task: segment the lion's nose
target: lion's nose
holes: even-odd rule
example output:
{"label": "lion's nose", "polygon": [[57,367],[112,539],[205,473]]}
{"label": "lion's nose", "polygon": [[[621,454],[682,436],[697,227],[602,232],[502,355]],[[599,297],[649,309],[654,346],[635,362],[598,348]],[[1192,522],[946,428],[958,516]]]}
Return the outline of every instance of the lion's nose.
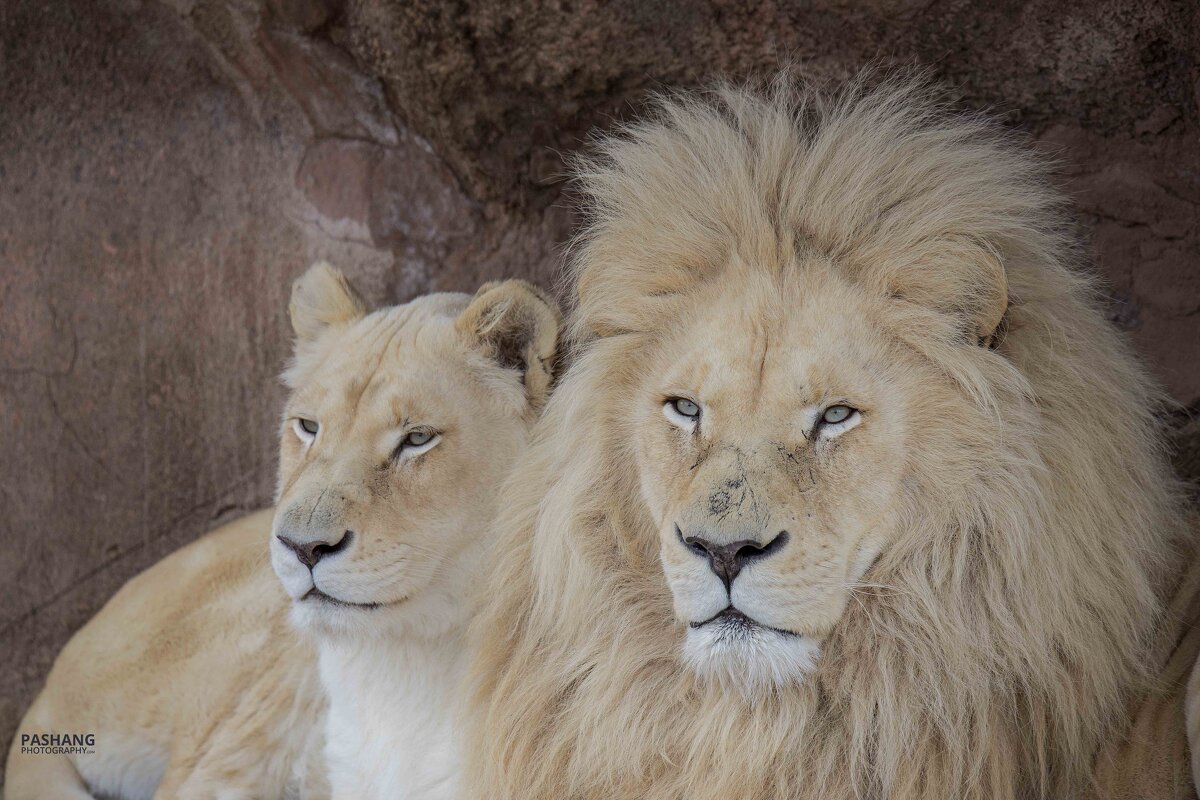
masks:
{"label": "lion's nose", "polygon": [[787,531],[781,531],[768,542],[764,543],[754,540],[742,540],[727,544],[717,544],[698,536],[684,536],[677,525],[677,534],[682,543],[694,552],[707,558],[710,568],[722,581],[728,591],[739,573],[747,563],[765,558],[778,552],[785,546],[789,538]]}
{"label": "lion's nose", "polygon": [[311,570],[324,557],[335,554],[346,549],[353,537],[353,533],[347,529],[338,541],[332,542],[324,540],[298,541],[282,534],[277,534],[277,539],[294,553],[298,560]]}

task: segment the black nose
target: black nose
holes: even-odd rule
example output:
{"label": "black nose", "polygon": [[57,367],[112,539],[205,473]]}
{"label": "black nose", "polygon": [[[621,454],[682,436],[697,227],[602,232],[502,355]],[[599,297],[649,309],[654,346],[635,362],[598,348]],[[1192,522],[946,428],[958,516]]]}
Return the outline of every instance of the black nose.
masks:
{"label": "black nose", "polygon": [[292,551],[300,562],[311,570],[322,558],[344,550],[349,544],[353,537],[353,532],[346,530],[338,541],[334,542],[319,540],[303,542],[298,542],[281,534],[277,535],[277,539]]}
{"label": "black nose", "polygon": [[698,536],[684,536],[678,526],[676,526],[677,535],[683,544],[698,554],[707,558],[710,568],[722,581],[727,591],[731,589],[732,583],[745,565],[749,562],[765,558],[781,550],[786,544],[789,538],[787,531],[781,531],[766,544],[755,540],[742,540],[723,545],[713,543]]}

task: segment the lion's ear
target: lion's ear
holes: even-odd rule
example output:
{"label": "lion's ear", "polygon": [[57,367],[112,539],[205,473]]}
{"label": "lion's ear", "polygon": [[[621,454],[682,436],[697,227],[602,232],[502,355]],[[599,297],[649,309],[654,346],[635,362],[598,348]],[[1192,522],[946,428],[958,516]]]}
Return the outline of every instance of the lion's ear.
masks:
{"label": "lion's ear", "polygon": [[353,322],[366,314],[365,303],[340,271],[325,262],[316,262],[293,284],[289,312],[293,328],[300,341],[312,341],[331,325]]}
{"label": "lion's ear", "polygon": [[529,402],[539,408],[549,392],[562,324],[561,314],[556,303],[535,287],[519,279],[488,283],[481,287],[469,305],[456,320],[456,327],[503,367],[517,370],[521,373]]}
{"label": "lion's ear", "polygon": [[1003,263],[993,251],[975,242],[941,239],[925,253],[914,253],[904,264],[894,265],[887,275],[888,291],[898,297],[958,318],[965,336],[974,343],[990,344],[1003,320],[1009,305],[1008,283]]}

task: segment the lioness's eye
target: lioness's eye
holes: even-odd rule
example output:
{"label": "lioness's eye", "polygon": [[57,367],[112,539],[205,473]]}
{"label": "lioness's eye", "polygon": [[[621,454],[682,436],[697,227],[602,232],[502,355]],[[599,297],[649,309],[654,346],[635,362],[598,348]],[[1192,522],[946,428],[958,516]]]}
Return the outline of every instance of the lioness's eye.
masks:
{"label": "lioness's eye", "polygon": [[425,431],[414,431],[405,438],[403,443],[407,446],[419,447],[429,442],[433,437],[432,433]]}
{"label": "lioness's eye", "polygon": [[393,458],[409,458],[421,455],[438,444],[440,440],[440,435],[436,430],[418,429],[409,432],[400,442],[394,453]]}
{"label": "lioness's eye", "polygon": [[854,413],[854,409],[845,405],[835,405],[826,409],[822,417],[822,422],[829,424],[836,424],[844,421]]}
{"label": "lioness's eye", "polygon": [[302,418],[297,418],[293,420],[293,429],[298,437],[303,441],[307,443],[312,441],[315,437],[319,429],[319,424],[313,420]]}
{"label": "lioness's eye", "polygon": [[695,419],[699,417],[700,413],[700,408],[696,403],[685,398],[673,398],[670,402],[676,412],[682,416]]}

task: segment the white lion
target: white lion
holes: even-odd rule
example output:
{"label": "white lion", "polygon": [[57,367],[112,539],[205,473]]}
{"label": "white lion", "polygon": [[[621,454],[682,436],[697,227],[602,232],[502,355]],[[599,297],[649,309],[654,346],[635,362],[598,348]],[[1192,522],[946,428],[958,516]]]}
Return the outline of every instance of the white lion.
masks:
{"label": "white lion", "polygon": [[[495,494],[547,389],[558,318],[543,298],[521,282],[490,283],[475,296],[439,293],[369,314],[339,272],[319,263],[295,284],[290,308],[298,349],[285,378],[292,391],[283,428],[277,510],[255,513],[188,545],[133,579],[67,644],[18,731],[8,758],[7,800],[82,800],[93,797],[222,800],[318,800],[329,796],[325,753],[326,700],[313,641],[289,624],[289,614],[339,641],[442,633],[439,655],[452,654],[468,603],[467,570],[478,552]],[[449,705],[440,694],[415,697],[409,711],[426,713],[430,740],[443,741]],[[95,736],[82,753],[48,754],[34,738],[66,733]],[[268,560],[268,539],[286,585],[306,598],[291,604]],[[423,684],[437,689],[447,662],[427,664]],[[338,715],[330,752],[345,752]],[[530,346],[541,359],[522,374]],[[311,560],[316,584],[299,565]],[[321,531],[340,534],[333,542],[320,541]],[[399,715],[401,730],[414,719]],[[387,674],[404,669],[398,660]]]}
{"label": "white lion", "polygon": [[768,95],[736,88],[664,98],[652,116],[605,139],[579,172],[590,222],[576,250],[573,334],[580,342],[504,499],[489,607],[479,620],[477,716],[469,756],[469,796],[503,800],[739,800],[862,798],[972,800],[1107,797],[1189,797],[1179,682],[1157,682],[1196,654],[1179,632],[1196,619],[1196,537],[1161,449],[1159,391],[1103,316],[1037,157],[981,118],[953,113],[923,90],[899,80],[870,91],[857,84],[834,96],[782,84]]}
{"label": "white lion", "polygon": [[330,700],[326,749],[335,799],[454,798],[459,768],[457,709],[466,652],[464,632],[474,606],[469,602],[487,566],[488,534],[499,486],[526,445],[527,433],[548,391],[561,320],[556,307],[528,284],[515,280],[483,286],[473,300],[464,295],[433,295],[367,316],[342,282],[328,276],[299,293],[293,311],[301,338],[295,362],[285,378],[294,391],[285,414],[295,435],[285,438],[281,459],[281,484],[271,546],[272,564],[293,602],[292,619],[319,643],[321,679]]}

